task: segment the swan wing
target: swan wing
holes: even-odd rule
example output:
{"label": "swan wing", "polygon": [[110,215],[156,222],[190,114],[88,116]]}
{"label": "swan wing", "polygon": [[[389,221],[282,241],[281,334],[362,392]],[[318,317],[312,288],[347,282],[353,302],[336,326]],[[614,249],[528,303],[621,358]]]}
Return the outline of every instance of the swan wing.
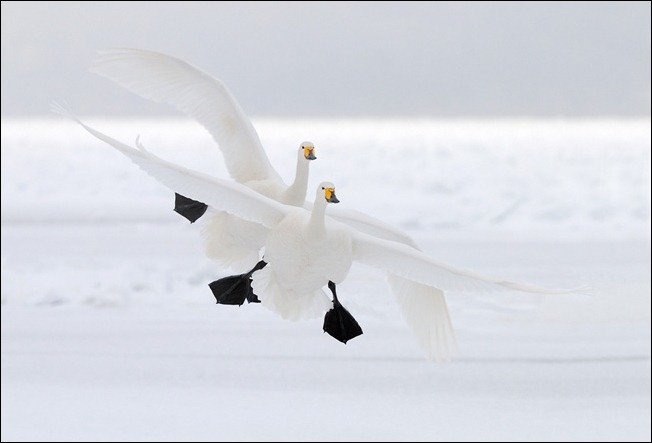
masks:
{"label": "swan wing", "polygon": [[148,174],[167,187],[190,198],[203,202],[212,207],[229,213],[249,221],[256,222],[270,228],[279,223],[286,214],[285,206],[235,182],[222,180],[166,161],[145,150],[137,141],[138,149],[126,145],[104,134],[85,124],[61,108],[53,109],[75,120],[92,135],[115,148],[130,159]]}
{"label": "swan wing", "polygon": [[170,104],[196,120],[206,128],[220,147],[228,170],[233,179],[242,183],[254,180],[274,180],[282,184],[282,180],[271,164],[262,146],[258,135],[251,122],[227,88],[222,82],[185,61],[166,55],[150,51],[131,49],[102,50],[89,71],[110,79],[134,93],[156,102]]}
{"label": "swan wing", "polygon": [[352,236],[353,259],[388,272],[388,282],[404,319],[416,337],[419,344],[430,359],[445,361],[451,358],[456,348],[455,337],[444,295],[444,290],[457,291],[473,291],[512,290],[542,294],[566,293],[571,291],[546,289],[541,287],[516,283],[455,268],[449,265],[435,261],[423,253],[407,245],[374,237],[356,231]]}
{"label": "swan wing", "polygon": [[[331,205],[328,209],[327,216],[356,230],[374,237],[397,242],[402,243],[418,250],[419,248],[415,241],[408,235],[399,229],[378,219],[356,210],[348,208],[341,208],[335,205]],[[303,206],[307,211],[312,211],[313,203],[306,201]]]}
{"label": "swan wing", "polygon": [[558,290],[517,283],[456,268],[447,264],[433,260],[425,254],[407,245],[374,237],[360,232],[352,232],[353,259],[366,264],[410,280],[447,291],[477,291],[508,290],[542,294],[560,294],[572,292],[574,290]]}
{"label": "swan wing", "polygon": [[[439,361],[450,361],[457,348],[454,330],[449,313],[444,293],[441,289],[411,280],[388,272],[387,278],[391,291],[399,307],[403,318],[414,334],[419,345],[424,351],[429,359]],[[404,244],[418,251],[418,247],[414,240],[402,231],[375,218],[355,210],[334,208],[329,208],[328,215],[339,222],[347,225],[356,230],[374,237]],[[307,202],[304,206],[308,209],[312,208],[312,203]]]}
{"label": "swan wing", "polygon": [[439,361],[449,361],[453,356],[456,350],[456,343],[454,330],[451,321],[445,297],[443,291],[437,288],[419,283],[393,274],[388,274],[388,283],[392,293],[400,309],[403,318],[414,334],[420,347],[424,350],[429,359]]}

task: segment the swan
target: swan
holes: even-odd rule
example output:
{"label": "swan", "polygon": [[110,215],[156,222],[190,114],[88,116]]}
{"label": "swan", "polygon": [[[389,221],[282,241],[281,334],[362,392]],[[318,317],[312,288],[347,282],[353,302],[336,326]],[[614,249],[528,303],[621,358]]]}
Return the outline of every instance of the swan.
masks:
{"label": "swan", "polygon": [[[212,135],[222,152],[228,172],[233,179],[268,197],[287,205],[302,206],[305,201],[310,162],[316,159],[314,143],[307,141],[301,143],[297,152],[295,176],[291,184],[287,185],[271,164],[263,148],[255,128],[227,87],[218,79],[179,59],[151,51],[131,49],[102,50],[89,71],[110,79],[129,90],[153,101],[170,104],[198,121]],[[206,254],[224,267],[239,270],[248,269],[259,260],[259,255],[264,239],[256,223],[247,222],[236,216],[220,211],[212,211],[202,229]],[[211,288],[220,302],[230,304],[241,304],[248,287],[246,273],[210,283]],[[193,223],[206,213],[208,205],[175,192],[175,211]],[[239,289],[230,295],[219,292],[234,285]],[[247,301],[257,301],[253,294],[246,294]]]}
{"label": "swan", "polygon": [[[326,207],[338,202],[333,183],[321,182],[315,191],[315,200],[311,210],[282,204],[238,183],[222,180],[166,161],[146,150],[137,140],[135,148],[122,143],[88,126],[76,119],[89,133],[113,147],[166,187],[217,209],[257,224],[265,231],[265,251],[266,263],[252,273],[252,286],[264,306],[286,319],[292,320],[314,317],[331,308],[326,315],[325,324],[339,324],[339,331],[346,338],[361,333],[350,320],[348,312],[340,309],[335,290],[337,285],[347,278],[352,262],[359,262],[389,273],[388,282],[391,290],[399,301],[403,301],[403,313],[429,358],[439,360],[448,360],[453,352],[454,336],[443,298],[434,297],[427,291],[416,294],[414,284],[437,291],[513,290],[541,294],[555,294],[572,292],[567,290],[554,290],[502,280],[458,269],[436,261],[409,245],[372,236],[326,216]],[[333,292],[334,300],[333,304],[323,291],[325,285]],[[439,312],[439,317],[431,317],[432,312]]]}
{"label": "swan", "polygon": [[[307,160],[315,160],[314,145],[310,142],[303,142],[299,149],[294,181],[290,186],[286,186],[269,160],[252,123],[222,81],[185,61],[162,53],[138,49],[123,48],[98,51],[99,55],[88,70],[112,81],[132,92],[149,100],[170,105],[193,118],[210,133],[222,152],[228,172],[232,179],[249,187],[268,197],[289,205],[310,207],[310,203],[305,201],[309,171]],[[355,228],[376,236],[404,243],[417,248],[416,244],[409,236],[392,226],[358,211],[346,209],[329,211],[331,216]]]}
{"label": "swan", "polygon": [[[300,144],[297,154],[297,160],[295,178],[291,185],[286,185],[270,164],[270,173],[267,177],[241,182],[245,185],[255,190],[268,197],[289,205],[299,206],[303,204],[305,200],[306,191],[309,174],[309,162],[316,159],[314,143],[305,141]],[[196,222],[200,218],[204,215],[208,208],[206,204],[189,198],[175,192],[175,205],[174,210],[192,223]],[[239,155],[245,154],[245,151],[240,151]]]}
{"label": "swan", "polygon": [[[311,208],[311,203],[305,200],[309,174],[309,162],[316,159],[314,143],[305,141],[299,146],[294,182],[287,186],[272,166],[252,123],[223,82],[189,63],[171,56],[151,51],[135,49],[113,49],[101,51],[89,71],[106,78],[147,99],[171,105],[198,121],[212,136],[221,150],[230,176],[235,180],[267,197],[288,205]],[[244,272],[211,282],[209,286],[218,303],[238,305],[248,302],[259,302],[250,285],[251,275],[266,263],[258,255],[264,244],[266,232],[259,225],[223,211],[212,209],[201,231],[207,256],[225,267]],[[345,209],[328,211],[330,216],[354,228],[378,237],[401,242],[417,248],[416,242],[399,230],[359,211]],[[193,223],[206,213],[208,205],[175,192],[175,211]],[[412,284],[413,293],[430,292],[424,299],[438,298],[439,302],[433,316],[447,323],[443,294]],[[334,293],[334,304],[340,304]],[[324,328],[332,335],[332,328]]]}
{"label": "swan", "polygon": [[88,70],[94,73],[107,78],[135,93],[156,102],[170,104],[199,122],[211,135],[222,151],[227,169],[233,179],[268,197],[289,205],[304,205],[308,177],[309,161],[316,159],[312,142],[304,142],[299,146],[295,178],[292,184],[286,185],[269,160],[252,123],[223,82],[198,68],[180,59],[152,51],[133,49],[113,49],[99,52],[99,56]]}
{"label": "swan", "polygon": [[[301,143],[297,152],[296,168],[294,181],[288,186],[272,166],[263,148],[254,126],[223,82],[186,62],[170,56],[150,51],[131,49],[102,50],[89,71],[107,78],[137,94],[157,102],[170,104],[199,122],[212,136],[222,151],[228,172],[233,179],[268,197],[285,204],[299,206],[304,205],[309,174],[309,163],[316,159],[314,143],[307,141]],[[250,285],[250,277],[264,262],[259,259],[259,252],[264,242],[264,233],[256,223],[248,222],[226,212],[212,210],[201,231],[207,256],[224,267],[247,272],[222,278],[208,284],[218,303],[237,305],[247,302],[259,302]],[[203,216],[208,211],[208,205],[175,192],[175,211],[193,223]]]}

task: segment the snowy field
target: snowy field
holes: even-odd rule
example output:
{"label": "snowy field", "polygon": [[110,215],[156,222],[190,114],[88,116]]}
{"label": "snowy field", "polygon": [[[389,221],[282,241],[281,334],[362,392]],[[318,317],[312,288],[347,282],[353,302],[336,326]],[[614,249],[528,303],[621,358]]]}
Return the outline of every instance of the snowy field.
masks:
{"label": "snowy field", "polygon": [[[171,193],[74,124],[55,120],[2,120],[2,207],[2,440],[301,440],[650,440],[650,120],[477,120],[262,120],[254,121],[274,165],[288,181],[293,173],[296,148],[303,139],[315,142],[318,160],[311,165],[311,187],[325,179],[334,181],[342,206],[355,207],[406,229],[431,256],[458,266],[526,282],[562,287],[590,284],[591,295],[555,296],[450,294],[448,299],[460,349],[456,361],[441,365],[426,362],[403,322],[380,273],[356,266],[337,293],[362,326],[365,334],[344,346],[321,332],[321,320],[286,323],[258,305],[217,306],[206,284],[228,273],[203,257],[198,230],[172,212]],[[226,175],[219,152],[199,125],[181,121],[91,121],[97,128],[129,143],[139,133],[144,145],[161,156],[208,173]]]}

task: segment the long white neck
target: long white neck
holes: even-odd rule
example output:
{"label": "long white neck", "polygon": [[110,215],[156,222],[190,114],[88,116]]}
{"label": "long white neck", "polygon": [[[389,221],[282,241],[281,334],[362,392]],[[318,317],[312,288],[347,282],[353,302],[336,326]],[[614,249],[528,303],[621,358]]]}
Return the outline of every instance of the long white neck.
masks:
{"label": "long white neck", "polygon": [[283,203],[296,206],[302,206],[305,202],[309,173],[309,165],[310,161],[305,158],[302,149],[299,149],[298,154],[295,177],[294,181],[287,189],[284,194]]}
{"label": "long white neck", "polygon": [[327,203],[322,190],[318,189],[315,199],[310,218],[309,222],[308,227],[312,236],[319,237],[325,235],[325,212]]}

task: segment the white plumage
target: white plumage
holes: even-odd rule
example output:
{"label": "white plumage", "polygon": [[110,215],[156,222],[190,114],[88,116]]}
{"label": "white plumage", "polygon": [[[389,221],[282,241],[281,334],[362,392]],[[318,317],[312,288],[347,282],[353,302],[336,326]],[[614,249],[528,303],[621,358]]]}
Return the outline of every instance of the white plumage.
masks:
{"label": "white plumage", "polygon": [[[230,176],[235,180],[273,199],[286,204],[311,208],[311,204],[305,201],[309,170],[309,162],[301,155],[303,146],[315,147],[309,142],[304,142],[299,149],[294,183],[288,187],[272,166],[263,148],[253,125],[233,96],[222,82],[189,63],[171,56],[151,51],[132,49],[115,49],[102,51],[89,70],[107,78],[141,96],[154,101],[171,105],[195,119],[211,134],[221,150]],[[376,236],[416,246],[413,240],[403,232],[379,220],[355,210],[334,208],[329,215],[358,229]]]}
{"label": "white plumage", "polygon": [[[305,200],[308,177],[308,163],[299,150],[294,183],[288,188],[272,166],[261,145],[260,140],[251,122],[223,83],[191,64],[170,56],[150,51],[130,49],[116,49],[102,52],[91,68],[92,72],[99,74],[146,98],[171,105],[195,119],[207,129],[221,149],[230,176],[235,180],[277,201],[311,210],[313,205]],[[443,358],[450,356],[455,340],[443,292],[435,288],[404,279],[390,273],[388,277],[393,289],[393,293],[407,322],[430,354],[434,339]],[[202,230],[206,255],[221,265],[242,272],[250,269],[259,258],[259,250],[264,245],[265,234],[259,225],[228,213],[211,209]],[[328,215],[366,234],[406,244],[418,250],[416,243],[405,233],[379,220],[355,210],[331,207]]]}
{"label": "white plumage", "polygon": [[433,260],[421,252],[407,245],[370,236],[325,216],[326,204],[320,185],[312,211],[281,204],[239,184],[215,178],[165,161],[143,149],[132,148],[79,122],[90,133],[120,151],[146,172],[170,189],[206,203],[212,207],[259,224],[266,231],[265,240],[267,267],[254,273],[254,288],[264,305],[285,318],[294,319],[314,315],[327,308],[325,295],[320,290],[330,280],[338,283],[344,280],[353,261],[364,263],[390,273],[389,283],[399,302],[405,319],[412,327],[420,344],[429,356],[440,360],[448,358],[455,342],[442,290],[468,291],[483,290],[515,290],[538,293],[559,293],[544,288],[523,285],[461,270]]}
{"label": "white plumage", "polygon": [[108,78],[137,94],[154,101],[172,105],[196,120],[208,130],[223,152],[226,165],[231,176],[240,183],[246,183],[250,181],[267,181],[281,185],[282,179],[271,166],[253,126],[235,99],[222,82],[196,67],[176,58],[150,51],[131,49],[100,50],[100,54],[89,70]]}
{"label": "white plumage", "polygon": [[[294,182],[288,186],[272,166],[263,148],[258,135],[251,122],[233,96],[222,82],[185,61],[156,52],[132,49],[102,50],[90,70],[111,80],[137,94],[154,101],[171,105],[193,118],[203,125],[220,147],[229,173],[234,180],[268,197],[285,204],[300,206],[304,204],[309,173],[309,161],[315,158],[313,145],[309,142],[302,143],[297,151],[297,164]],[[205,216],[207,220],[202,230],[206,254],[221,265],[240,271],[248,270],[259,260],[259,251],[263,244],[256,224],[223,212],[213,210]]]}

